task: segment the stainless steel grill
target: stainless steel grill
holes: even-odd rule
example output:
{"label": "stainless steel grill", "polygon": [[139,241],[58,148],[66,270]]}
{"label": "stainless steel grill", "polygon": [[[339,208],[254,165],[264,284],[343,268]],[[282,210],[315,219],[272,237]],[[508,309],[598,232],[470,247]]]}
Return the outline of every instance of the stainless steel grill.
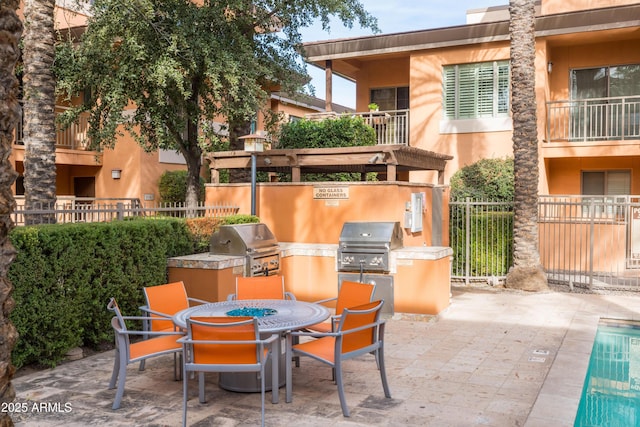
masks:
{"label": "stainless steel grill", "polygon": [[390,269],[389,257],[390,251],[403,246],[403,237],[399,222],[346,222],[343,226],[340,237],[338,252],[338,270],[346,272],[383,272],[388,273]]}
{"label": "stainless steel grill", "polygon": [[248,224],[226,225],[220,226],[218,231],[214,232],[210,240],[210,253],[215,254],[245,256],[245,277],[277,274],[280,269],[280,250],[278,242],[268,227],[262,223],[250,223]]}

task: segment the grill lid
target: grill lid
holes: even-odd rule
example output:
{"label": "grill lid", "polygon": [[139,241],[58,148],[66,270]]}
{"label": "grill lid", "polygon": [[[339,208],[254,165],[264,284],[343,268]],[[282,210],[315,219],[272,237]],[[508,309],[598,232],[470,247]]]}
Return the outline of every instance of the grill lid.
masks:
{"label": "grill lid", "polygon": [[214,232],[210,240],[210,252],[216,254],[245,255],[277,249],[278,243],[275,237],[268,227],[262,223],[251,223],[247,224],[225,225],[220,226],[218,231]]}
{"label": "grill lid", "polygon": [[364,249],[371,248],[379,248],[386,251],[389,251],[403,246],[403,235],[399,222],[345,222],[340,235],[340,250],[360,248]]}

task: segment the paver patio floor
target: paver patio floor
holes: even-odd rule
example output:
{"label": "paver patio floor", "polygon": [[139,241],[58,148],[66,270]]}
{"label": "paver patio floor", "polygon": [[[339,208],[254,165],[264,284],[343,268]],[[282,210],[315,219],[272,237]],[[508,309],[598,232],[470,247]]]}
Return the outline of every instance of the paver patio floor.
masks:
{"label": "paver patio floor", "polygon": [[[280,403],[272,405],[270,391],[266,397],[266,426],[487,426],[568,427],[573,425],[598,321],[601,317],[640,320],[640,298],[634,295],[600,295],[557,292],[529,293],[501,290],[454,287],[449,308],[436,317],[397,314],[387,322],[385,356],[392,399],[385,399],[373,356],[368,355],[346,363],[344,368],[346,397],[351,411],[351,418],[343,417],[330,369],[305,357],[293,372],[293,403],[284,403],[284,388],[280,388]],[[125,393],[120,410],[111,410],[115,390],[107,390],[115,352],[110,351],[15,378],[16,402],[27,411],[11,414],[17,426],[179,426],[182,414],[182,382],[173,380],[173,356],[148,360],[145,371],[140,372],[135,364],[128,367]],[[260,425],[260,395],[253,393],[234,393],[218,388],[216,374],[207,374],[207,404],[198,403],[196,380],[191,381],[189,401],[189,424],[196,426],[241,426]]]}

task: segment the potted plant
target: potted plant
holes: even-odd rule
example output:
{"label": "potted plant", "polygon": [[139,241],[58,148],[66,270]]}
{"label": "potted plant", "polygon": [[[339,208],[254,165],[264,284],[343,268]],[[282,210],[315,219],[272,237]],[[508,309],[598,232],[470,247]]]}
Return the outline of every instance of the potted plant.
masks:
{"label": "potted plant", "polygon": [[369,111],[374,112],[378,111],[379,110],[379,106],[375,103],[374,104],[373,102],[368,104]]}

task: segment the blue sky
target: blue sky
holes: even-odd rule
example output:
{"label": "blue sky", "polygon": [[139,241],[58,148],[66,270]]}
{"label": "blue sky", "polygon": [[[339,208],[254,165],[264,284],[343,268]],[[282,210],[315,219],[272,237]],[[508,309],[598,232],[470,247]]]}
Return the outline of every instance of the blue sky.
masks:
{"label": "blue sky", "polygon": [[[466,10],[501,5],[508,5],[509,0],[427,0],[414,2],[405,0],[360,0],[367,11],[378,19],[378,25],[383,34],[444,27],[466,24]],[[371,31],[355,26],[351,30],[344,27],[339,23],[335,23],[328,33],[322,30],[320,24],[301,30],[305,42],[371,35]],[[333,102],[355,108],[355,85],[343,79],[334,77],[333,88]],[[324,71],[308,64],[308,71],[311,76],[316,96],[323,99],[325,94]]]}

